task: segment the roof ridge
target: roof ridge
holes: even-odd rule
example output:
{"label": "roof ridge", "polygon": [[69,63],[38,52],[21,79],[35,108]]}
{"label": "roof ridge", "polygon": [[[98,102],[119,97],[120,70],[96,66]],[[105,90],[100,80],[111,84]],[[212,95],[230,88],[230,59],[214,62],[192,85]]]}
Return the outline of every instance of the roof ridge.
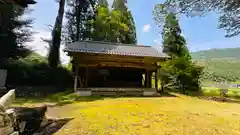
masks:
{"label": "roof ridge", "polygon": [[95,43],[105,44],[112,45],[126,46],[139,47],[150,47],[152,46],[138,45],[130,44],[118,43],[112,42],[98,41],[85,40],[81,40],[76,42],[82,42]]}

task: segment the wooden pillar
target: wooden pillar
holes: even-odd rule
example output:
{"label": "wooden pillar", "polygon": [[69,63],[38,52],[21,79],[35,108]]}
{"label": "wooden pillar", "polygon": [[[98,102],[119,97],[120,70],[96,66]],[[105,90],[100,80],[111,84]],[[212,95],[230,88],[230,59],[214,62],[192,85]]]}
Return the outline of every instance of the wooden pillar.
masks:
{"label": "wooden pillar", "polygon": [[155,87],[157,91],[158,89],[158,70],[156,70],[155,73]]}
{"label": "wooden pillar", "polygon": [[74,84],[74,91],[76,92],[77,91],[78,79],[78,65],[76,65],[75,73]]}
{"label": "wooden pillar", "polygon": [[145,75],[145,88],[148,88],[148,84],[149,78],[148,80],[149,73],[148,75],[148,70],[146,68]]}
{"label": "wooden pillar", "polygon": [[152,88],[152,73],[154,72],[150,71],[149,72],[149,79],[148,77],[149,81],[148,80],[149,83],[148,88]]}
{"label": "wooden pillar", "polygon": [[85,76],[86,74],[85,81],[85,88],[89,87],[88,86],[88,66],[86,66],[86,70],[84,71],[86,71]]}
{"label": "wooden pillar", "polygon": [[151,82],[152,76],[152,72],[147,69],[146,72],[145,80],[146,86],[145,84],[146,88],[151,88]]}

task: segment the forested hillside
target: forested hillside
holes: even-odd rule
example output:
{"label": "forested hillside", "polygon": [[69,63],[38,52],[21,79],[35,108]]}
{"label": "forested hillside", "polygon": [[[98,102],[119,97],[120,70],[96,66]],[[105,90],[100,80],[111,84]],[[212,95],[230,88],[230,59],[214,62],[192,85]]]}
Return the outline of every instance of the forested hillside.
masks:
{"label": "forested hillside", "polygon": [[224,49],[214,49],[196,52],[192,53],[192,55],[193,59],[199,63],[201,65],[205,66],[205,71],[204,69],[205,74],[204,75],[204,79],[207,79],[213,81],[225,80],[232,81],[240,80],[240,48],[228,48]]}
{"label": "forested hillside", "polygon": [[192,55],[193,59],[197,60],[204,59],[239,59],[240,61],[240,48],[228,48],[224,49],[213,49],[201,51],[196,52],[192,53]]}

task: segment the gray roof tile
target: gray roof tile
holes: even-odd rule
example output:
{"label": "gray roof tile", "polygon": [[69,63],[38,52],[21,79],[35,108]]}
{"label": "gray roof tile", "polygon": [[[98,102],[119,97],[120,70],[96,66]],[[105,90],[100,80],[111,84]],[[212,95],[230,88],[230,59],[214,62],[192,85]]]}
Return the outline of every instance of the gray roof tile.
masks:
{"label": "gray roof tile", "polygon": [[78,42],[71,43],[67,45],[66,46],[64,50],[64,51],[69,52],[79,52],[90,53],[109,54],[121,55],[130,56],[136,56],[153,57],[160,57],[158,58],[168,57],[165,53],[157,51],[157,50],[152,47],[148,46],[130,45],[124,44],[108,43],[104,42],[88,41],[80,41]]}

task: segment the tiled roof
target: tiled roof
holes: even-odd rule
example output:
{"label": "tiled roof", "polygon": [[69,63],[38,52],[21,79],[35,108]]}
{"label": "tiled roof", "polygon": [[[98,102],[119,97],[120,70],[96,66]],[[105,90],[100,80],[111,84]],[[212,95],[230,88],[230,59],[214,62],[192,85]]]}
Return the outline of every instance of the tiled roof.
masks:
{"label": "tiled roof", "polygon": [[125,44],[108,43],[104,42],[88,41],[80,41],[78,42],[71,43],[67,45],[66,46],[64,50],[64,51],[69,52],[78,52],[89,53],[108,54],[122,55],[129,56],[141,56],[148,57],[146,56],[153,57],[160,57],[158,58],[168,57],[167,55],[163,53],[158,51],[152,47],[148,46],[131,45]]}

